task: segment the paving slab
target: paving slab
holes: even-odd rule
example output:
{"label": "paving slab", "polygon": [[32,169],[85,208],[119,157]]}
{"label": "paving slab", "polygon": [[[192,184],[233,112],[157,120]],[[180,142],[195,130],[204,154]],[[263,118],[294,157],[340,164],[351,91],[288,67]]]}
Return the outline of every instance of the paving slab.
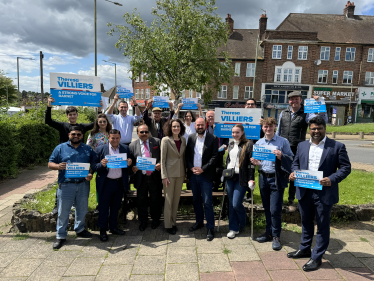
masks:
{"label": "paving slab", "polygon": [[72,264],[65,273],[64,276],[86,276],[93,275],[91,276],[97,275],[103,262],[103,258],[78,258],[74,260]]}
{"label": "paving slab", "polygon": [[89,243],[91,239],[81,239],[79,238],[69,239],[69,236],[66,240],[66,242],[60,250],[61,252],[62,250],[69,251],[81,251],[85,245],[86,246]]}
{"label": "paving slab", "polygon": [[324,259],[325,259],[335,268],[340,268],[359,267],[364,267],[363,262],[362,264],[358,258],[357,258],[351,253],[344,249],[340,250],[334,250],[326,251],[324,255]]}
{"label": "paving slab", "polygon": [[105,258],[104,265],[108,266],[109,265],[113,265],[126,264],[131,265],[133,264],[138,251],[138,248],[132,248],[128,249],[123,246],[119,246],[121,247],[116,247],[111,249],[108,253],[108,256]]}
{"label": "paving slab", "polygon": [[115,281],[125,281],[130,279],[131,269],[132,271],[132,265],[115,265],[111,266],[102,266],[95,280],[96,281],[104,281],[108,280]]}
{"label": "paving slab", "polygon": [[212,253],[222,253],[224,249],[222,238],[216,238],[212,241],[202,240],[196,240],[197,252],[198,253],[207,253],[205,254]]}
{"label": "paving slab", "polygon": [[88,246],[83,247],[82,251],[80,252],[79,257],[100,257],[104,258],[108,253],[111,248],[113,241],[101,242],[92,242],[87,245]]}
{"label": "paving slab", "polygon": [[353,281],[370,280],[374,280],[374,273],[370,270],[367,268],[338,268],[337,271],[346,281]]}
{"label": "paving slab", "polygon": [[260,258],[258,254],[253,245],[233,245],[229,246],[226,246],[226,249],[230,250],[232,252],[228,253],[229,259],[231,262],[236,261],[234,262],[245,261],[249,261],[260,260]]}
{"label": "paving slab", "polygon": [[196,247],[169,247],[167,251],[167,259],[166,261],[168,264],[173,263],[197,263],[197,260]]}
{"label": "paving slab", "polygon": [[73,261],[77,258],[80,253],[79,251],[52,251],[52,249],[50,249],[51,253],[48,257],[49,258],[45,259],[41,266],[42,267],[57,267],[55,266],[67,267],[71,265]]}
{"label": "paving slab", "polygon": [[374,247],[369,244],[370,243],[364,242],[347,242],[345,249],[352,253],[355,257],[366,257],[371,258],[369,257],[374,257]]}
{"label": "paving slab", "polygon": [[294,269],[298,269],[297,265],[295,263],[292,259],[288,258],[285,252],[279,252],[281,251],[276,252],[272,251],[274,252],[260,252],[259,255],[264,265],[267,270],[277,270]]}
{"label": "paving slab", "polygon": [[[260,252],[274,252],[274,250],[272,248],[272,242],[258,243],[260,242],[254,241],[253,240],[253,245],[259,253]],[[277,252],[286,252],[285,248],[283,247],[282,248],[282,249]],[[282,244],[282,239],[281,242]],[[281,245],[283,246],[283,244]]]}
{"label": "paving slab", "polygon": [[61,281],[94,281],[96,277],[97,276],[75,276],[71,277],[62,277]]}
{"label": "paving slab", "polygon": [[135,260],[133,269],[132,274],[164,274],[165,270],[166,258],[165,256],[142,256],[138,255]]}
{"label": "paving slab", "polygon": [[[322,264],[320,268],[318,270],[309,272],[304,272],[305,276],[309,279],[314,280],[324,279],[331,280],[335,280],[342,279],[341,277],[333,267],[326,260],[322,260]],[[307,261],[308,260],[300,260],[298,259],[294,261],[299,265],[300,269]]]}
{"label": "paving slab", "polygon": [[273,281],[295,281],[308,280],[303,273],[299,270],[274,270],[272,271],[268,271]]}
{"label": "paving slab", "polygon": [[168,246],[168,241],[166,240],[162,240],[164,241],[150,242],[145,242],[143,241],[140,245],[138,255],[144,255],[148,256],[155,255],[166,255],[167,248]]}
{"label": "paving slab", "polygon": [[164,275],[131,275],[130,280],[133,281],[163,281],[164,279]]}
{"label": "paving slab", "polygon": [[20,258],[40,258],[44,259],[51,255],[53,251],[52,248],[52,243],[47,243],[43,240],[38,240],[37,242],[31,245],[29,249],[24,252],[20,255]]}
{"label": "paving slab", "polygon": [[361,242],[360,237],[357,235],[351,230],[334,230],[334,232],[335,233],[331,234],[331,238],[335,239],[336,240],[344,246],[348,242]]}
{"label": "paving slab", "polygon": [[24,277],[8,278],[1,278],[0,276],[0,281],[24,281],[28,279],[28,277]]}
{"label": "paving slab", "polygon": [[67,269],[67,267],[50,267],[46,268],[44,267],[40,267],[35,270],[27,280],[30,281],[39,281],[43,280],[48,281],[52,281],[56,280],[56,281],[60,280]]}
{"label": "paving slab", "polygon": [[0,273],[0,277],[27,277],[31,275],[34,271],[43,261],[42,259],[16,259]]}
{"label": "paving slab", "polygon": [[234,239],[230,239],[226,237],[222,237],[222,241],[225,246],[238,245],[252,245],[252,244],[251,240],[249,236],[245,237],[240,237],[236,236]]}
{"label": "paving slab", "polygon": [[31,238],[26,238],[28,239],[20,240],[11,240],[0,248],[0,252],[23,252],[27,250],[31,247],[32,244],[36,243],[37,239]]}
{"label": "paving slab", "polygon": [[[0,265],[2,268],[3,269],[13,262],[15,259],[19,257],[21,253],[19,252],[10,252],[6,253],[0,253]],[[0,246],[1,248],[1,244]]]}
{"label": "paving slab", "polygon": [[196,245],[196,240],[194,236],[190,235],[170,235],[169,247],[191,247],[191,246],[195,247]]}
{"label": "paving slab", "polygon": [[167,281],[177,281],[181,280],[186,281],[194,281],[199,280],[199,271],[197,263],[186,263],[182,264],[167,264],[166,268],[165,279]]}
{"label": "paving slab", "polygon": [[360,261],[371,270],[374,272],[374,258],[359,258]]}
{"label": "paving slab", "polygon": [[230,265],[229,260],[226,254],[221,253],[219,254],[198,254],[199,271],[202,272],[210,272],[223,271],[221,272],[228,271],[232,271],[232,269]]}
{"label": "paving slab", "polygon": [[236,280],[245,281],[266,281],[271,280],[271,278],[268,273],[263,264],[261,261],[252,261],[250,262],[233,262],[231,263],[233,271],[235,275]]}
{"label": "paving slab", "polygon": [[200,281],[218,281],[216,280],[223,281],[235,281],[235,276],[233,272],[213,272],[211,273],[200,273]]}

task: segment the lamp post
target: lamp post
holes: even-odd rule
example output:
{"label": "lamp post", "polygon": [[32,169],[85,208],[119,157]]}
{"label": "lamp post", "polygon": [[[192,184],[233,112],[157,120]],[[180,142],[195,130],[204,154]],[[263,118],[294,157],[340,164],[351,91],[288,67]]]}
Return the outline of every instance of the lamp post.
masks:
{"label": "lamp post", "polygon": [[19,59],[25,59],[34,60],[34,58],[29,58],[17,57],[17,78],[18,88],[18,92],[20,95],[19,80]]}
{"label": "lamp post", "polygon": [[110,61],[102,60],[105,62],[110,63],[115,65],[115,86],[117,86],[116,73],[116,63]]}
{"label": "lamp post", "polygon": [[[97,22],[96,18],[97,20],[96,14],[97,16],[96,9],[96,0],[94,0],[94,22],[95,44],[95,76],[97,76]],[[118,6],[123,6],[123,5],[117,2],[114,2],[109,0],[105,0],[105,1],[110,2]]]}

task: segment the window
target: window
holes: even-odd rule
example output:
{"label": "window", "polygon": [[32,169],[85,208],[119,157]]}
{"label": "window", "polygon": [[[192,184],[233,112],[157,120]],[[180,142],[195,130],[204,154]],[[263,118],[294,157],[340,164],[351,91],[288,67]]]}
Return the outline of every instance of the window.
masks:
{"label": "window", "polygon": [[138,75],[135,79],[135,82],[139,82],[139,77]]}
{"label": "window", "polygon": [[275,67],[275,71],[274,82],[280,82],[297,83],[301,83],[301,74],[302,68],[300,67],[295,67],[295,65],[291,62],[287,62],[282,66],[277,66]]}
{"label": "window", "polygon": [[370,62],[374,62],[374,48],[369,48],[368,53],[368,57],[367,61]]}
{"label": "window", "polygon": [[[275,90],[265,90],[265,103],[270,103],[287,104],[288,102],[287,95],[291,93],[293,91],[289,91],[279,90],[281,91]],[[302,96],[302,100],[306,99],[307,97],[307,91],[301,91]]]}
{"label": "window", "polygon": [[219,70],[219,75],[220,73],[222,65],[224,67],[225,66],[225,62],[220,62],[221,66]]}
{"label": "window", "polygon": [[295,83],[300,83],[300,69],[295,69],[295,73],[294,80]]}
{"label": "window", "polygon": [[328,71],[329,70],[319,70],[318,73],[318,83],[327,83]]}
{"label": "window", "polygon": [[253,86],[245,86],[244,100],[245,99],[253,98]]}
{"label": "window", "polygon": [[196,98],[201,99],[203,91],[201,88],[201,92],[196,92]]}
{"label": "window", "polygon": [[233,88],[233,99],[238,99],[239,90],[239,86],[235,85]]}
{"label": "window", "polygon": [[139,99],[139,89],[136,89],[135,92],[135,98],[138,99]]}
{"label": "window", "polygon": [[343,74],[343,84],[350,84],[352,83],[353,71],[344,71]]}
{"label": "window", "polygon": [[308,46],[299,46],[298,51],[298,60],[307,60]]}
{"label": "window", "polygon": [[255,64],[253,63],[247,63],[246,76],[247,77],[254,77],[255,75]]}
{"label": "window", "polygon": [[218,98],[227,99],[227,85],[221,85],[221,89],[218,93]]}
{"label": "window", "polygon": [[189,91],[189,94],[188,98],[192,98],[193,96],[193,91],[191,88]]}
{"label": "window", "polygon": [[143,74],[144,76],[143,72],[141,72],[140,77],[140,82],[143,82]]}
{"label": "window", "polygon": [[144,98],[149,99],[150,99],[150,90],[148,87],[146,90],[146,97]]}
{"label": "window", "polygon": [[337,61],[341,61],[340,60],[341,47],[336,47],[335,52],[335,59],[333,60]]}
{"label": "window", "polygon": [[323,60],[329,60],[330,52],[330,47],[326,47],[322,46],[321,48],[320,59]]}
{"label": "window", "polygon": [[276,77],[275,82],[280,82],[281,80],[282,69],[281,67],[277,68],[276,66]]}
{"label": "window", "polygon": [[293,69],[283,69],[283,82],[292,82],[293,78],[293,73],[292,75]]}
{"label": "window", "polygon": [[144,89],[141,89],[141,94],[140,99],[143,100],[144,96]]}
{"label": "window", "polygon": [[338,70],[334,70],[333,73],[332,80],[332,84],[337,84],[338,78]]}
{"label": "window", "polygon": [[347,47],[346,50],[345,60],[348,61],[354,61],[355,59],[355,52],[356,48],[351,47]]}
{"label": "window", "polygon": [[366,72],[365,77],[365,83],[368,85],[374,85],[374,72]]}
{"label": "window", "polygon": [[186,98],[186,96],[185,91],[186,93],[185,88],[182,92],[182,98]]}
{"label": "window", "polygon": [[293,47],[294,46],[288,46],[287,59],[292,59]]}
{"label": "window", "polygon": [[282,47],[282,45],[273,45],[273,49],[272,56],[273,59],[281,59]]}
{"label": "window", "polygon": [[240,76],[240,67],[241,63],[235,63],[235,76],[238,77]]}

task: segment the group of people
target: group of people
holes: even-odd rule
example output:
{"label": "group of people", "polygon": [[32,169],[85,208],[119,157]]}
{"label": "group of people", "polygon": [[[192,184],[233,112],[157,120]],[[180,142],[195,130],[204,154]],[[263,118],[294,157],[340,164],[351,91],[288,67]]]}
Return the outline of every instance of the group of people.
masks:
{"label": "group of people", "polygon": [[[76,124],[78,113],[75,107],[67,107],[68,124],[51,120],[51,96],[46,110],[46,123],[60,131],[60,143],[53,152],[49,161],[49,168],[59,171],[56,206],[58,215],[57,224],[57,239],[52,248],[59,249],[65,243],[70,210],[74,203],[76,213],[74,229],[79,237],[89,238],[93,235],[85,229],[85,216],[87,211],[90,181],[96,171],[96,187],[101,241],[108,241],[107,230],[116,235],[125,235],[124,231],[118,228],[117,218],[125,192],[129,187],[129,175],[133,174],[134,186],[137,190],[137,204],[140,232],[148,227],[148,206],[150,207],[151,229],[159,227],[163,207],[164,225],[166,231],[172,235],[177,233],[177,213],[181,192],[186,176],[193,195],[193,205],[197,221],[189,228],[191,232],[204,227],[204,216],[206,221],[207,241],[213,241],[215,222],[212,198],[212,193],[217,180],[217,173],[221,178],[223,168],[229,203],[229,230],[227,237],[232,239],[246,228],[246,212],[242,203],[246,193],[256,187],[255,178],[256,165],[259,172],[259,187],[266,218],[266,232],[255,240],[261,243],[272,241],[273,250],[280,250],[281,219],[284,191],[290,182],[289,207],[295,207],[295,193],[298,200],[302,223],[302,235],[299,250],[288,254],[289,258],[311,257],[302,269],[307,271],[318,269],[329,242],[329,224],[332,205],[338,202],[338,183],[348,176],[351,168],[345,145],[326,137],[326,113],[314,114],[304,113],[301,92],[293,92],[288,95],[290,107],[281,113],[278,125],[273,117],[261,118],[262,132],[260,140],[248,140],[243,125],[237,124],[232,127],[232,141],[214,136],[214,111],[208,111],[205,118],[198,104],[199,117],[195,118],[193,111],[186,111],[183,122],[176,117],[183,104],[179,104],[175,113],[171,102],[169,117],[162,117],[160,108],[152,107],[153,116],[149,117],[148,112],[152,104],[151,99],[143,113],[144,124],[137,127],[138,138],[132,141],[133,126],[142,117],[136,101],[133,96],[134,116],[127,115],[128,103],[121,100],[118,107],[119,115],[114,115],[113,110],[119,99],[117,94],[106,114],[101,113],[100,107],[96,122],[89,124]],[[293,186],[295,170],[323,171],[322,190],[317,190]],[[88,174],[85,178],[65,178],[66,163],[90,163]],[[255,160],[252,154],[254,144],[274,146],[275,161]],[[127,168],[108,168],[106,156],[127,153]],[[154,158],[156,162],[154,171],[140,170],[136,165],[138,157]],[[318,226],[316,246],[310,251],[314,232],[314,217]],[[246,103],[246,108],[256,108],[255,99],[249,99]],[[92,129],[86,145],[82,142],[85,132]],[[226,167],[222,167],[224,151],[227,150]],[[305,140],[308,127],[311,136],[310,140]],[[162,189],[165,197],[163,206]]]}

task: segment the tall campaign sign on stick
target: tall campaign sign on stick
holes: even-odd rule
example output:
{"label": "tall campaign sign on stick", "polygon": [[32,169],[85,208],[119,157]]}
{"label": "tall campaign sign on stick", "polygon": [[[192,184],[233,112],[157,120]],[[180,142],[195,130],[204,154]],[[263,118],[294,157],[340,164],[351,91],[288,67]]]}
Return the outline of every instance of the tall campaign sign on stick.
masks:
{"label": "tall campaign sign on stick", "polygon": [[52,105],[87,106],[100,107],[101,91],[100,78],[93,76],[88,76],[72,74],[60,73],[50,73],[50,88],[51,94],[55,101]]}

